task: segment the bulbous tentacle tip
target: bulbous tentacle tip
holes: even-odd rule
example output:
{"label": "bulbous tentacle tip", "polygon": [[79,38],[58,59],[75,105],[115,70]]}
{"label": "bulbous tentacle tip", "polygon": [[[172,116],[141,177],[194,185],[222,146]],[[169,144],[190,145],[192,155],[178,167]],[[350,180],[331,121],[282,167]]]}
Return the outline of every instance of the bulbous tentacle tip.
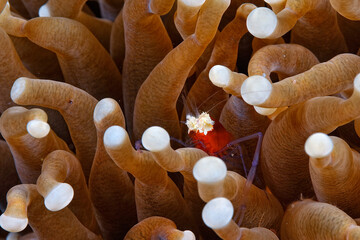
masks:
{"label": "bulbous tentacle tip", "polygon": [[269,81],[269,80],[262,76],[256,75],[255,75],[246,79],[243,83],[241,87],[241,95],[244,101],[251,105],[258,105],[262,104],[270,97],[272,89],[272,85]]}
{"label": "bulbous tentacle tip", "polygon": [[213,229],[219,229],[225,227],[232,219],[234,213],[234,209],[232,203],[226,198],[221,197],[219,198],[215,198],[208,202],[204,207],[202,213],[202,217],[205,224],[209,227]]}
{"label": "bulbous tentacle tip", "polygon": [[254,9],[248,16],[246,23],[248,31],[254,36],[262,39],[267,38],[272,35],[276,28],[278,22],[276,14],[270,9],[265,7],[261,7]]}
{"label": "bulbous tentacle tip", "polygon": [[10,96],[13,102],[14,100],[15,104],[19,98],[24,92],[26,88],[26,83],[27,85],[28,78],[24,77],[21,77],[14,81],[12,88],[11,89]]}
{"label": "bulbous tentacle tip", "polygon": [[218,182],[222,180],[226,177],[227,171],[226,165],[225,164],[220,158],[209,156],[210,157],[205,157],[196,162],[193,169],[193,175],[195,179],[199,182],[206,183],[214,183]]}
{"label": "bulbous tentacle tip", "polygon": [[189,230],[186,230],[182,233],[184,234],[182,239],[180,240],[196,240],[196,238],[193,232]]}
{"label": "bulbous tentacle tip", "polygon": [[160,151],[164,149],[170,145],[170,137],[168,133],[164,128],[156,126],[154,126],[149,128],[143,133],[142,138],[142,143],[145,149],[150,150],[148,151],[156,152]]}
{"label": "bulbous tentacle tip", "polygon": [[315,158],[322,158],[328,156],[332,151],[334,146],[332,141],[330,137],[327,135],[323,133],[314,133],[306,140],[305,145],[305,151],[310,157]]}
{"label": "bulbous tentacle tip", "polygon": [[229,83],[231,75],[231,70],[224,66],[220,65],[216,65],[212,67],[209,72],[209,78],[214,85],[222,88],[225,87],[227,87]]}
{"label": "bulbous tentacle tip", "polygon": [[51,17],[51,14],[47,4],[43,4],[45,5],[42,5],[39,9],[38,13],[39,17]]}
{"label": "bulbous tentacle tip", "polygon": [[0,226],[4,229],[9,232],[19,232],[25,229],[28,223],[28,218],[18,218],[10,216],[8,216],[4,214],[3,213],[0,217]]}
{"label": "bulbous tentacle tip", "polygon": [[35,119],[30,121],[27,123],[27,131],[32,137],[37,138],[41,138],[46,137],[49,133],[51,129],[49,124],[46,122],[39,120]]}
{"label": "bulbous tentacle tip", "polygon": [[125,129],[119,126],[111,126],[105,131],[104,136],[104,145],[109,148],[115,148],[122,145],[127,135],[127,133]]}
{"label": "bulbous tentacle tip", "polygon": [[97,123],[99,122],[105,117],[116,109],[117,102],[114,99],[110,98],[105,98],[101,100],[100,100],[95,107],[94,111],[93,116],[95,123]]}
{"label": "bulbous tentacle tip", "polygon": [[47,209],[51,211],[58,211],[66,207],[72,200],[74,195],[74,191],[70,184],[64,183],[59,183],[58,185],[53,188],[45,198],[45,202],[44,202]]}

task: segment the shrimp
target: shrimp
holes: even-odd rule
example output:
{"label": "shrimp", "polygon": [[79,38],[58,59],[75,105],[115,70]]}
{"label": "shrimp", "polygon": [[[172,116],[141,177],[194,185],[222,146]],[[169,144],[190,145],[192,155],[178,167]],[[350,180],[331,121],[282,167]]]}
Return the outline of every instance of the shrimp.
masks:
{"label": "shrimp", "polygon": [[[229,153],[229,149],[234,149],[238,150],[243,166],[245,169],[245,174],[247,179],[245,187],[242,194],[243,196],[239,207],[234,216],[234,218],[237,222],[240,225],[244,217],[246,207],[245,205],[247,193],[248,193],[256,175],[256,171],[259,161],[261,146],[263,136],[261,132],[256,133],[251,135],[234,140],[233,136],[225,129],[219,121],[213,120],[207,112],[204,112],[197,116],[186,115],[186,124],[188,128],[188,133],[194,144],[197,148],[201,149],[210,155],[224,159]],[[249,172],[247,175],[241,148],[240,143],[252,139],[258,139],[251,167]],[[230,152],[231,157],[235,157],[234,152]]]}
{"label": "shrimp", "polygon": [[233,140],[233,136],[223,127],[221,123],[210,118],[210,114],[204,112],[197,117],[187,115],[187,119],[186,124],[188,128],[188,133],[193,142],[197,148],[201,149],[210,155],[214,156],[218,156],[219,151],[224,148],[227,144]]}
{"label": "shrimp", "polygon": [[[248,140],[254,139],[258,139],[257,145],[253,159],[252,166],[255,164],[255,168],[257,166],[260,150],[261,149],[262,133],[260,132],[238,139],[234,139],[231,133],[228,132],[219,121],[212,119],[206,111],[196,117],[191,115],[186,116],[186,124],[188,128],[188,134],[192,141],[195,147],[201,149],[211,156],[216,156],[224,160],[227,165],[231,164],[231,160],[236,159],[241,159],[242,166],[244,169],[245,178],[249,176],[246,170],[242,148],[239,144]],[[256,176],[252,176],[252,180],[253,178]]]}

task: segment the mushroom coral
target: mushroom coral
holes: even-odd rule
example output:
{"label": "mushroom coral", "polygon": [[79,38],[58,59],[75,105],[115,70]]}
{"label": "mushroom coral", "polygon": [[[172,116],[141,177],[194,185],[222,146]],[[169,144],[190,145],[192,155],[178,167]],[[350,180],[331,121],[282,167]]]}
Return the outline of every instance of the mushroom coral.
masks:
{"label": "mushroom coral", "polygon": [[[0,0],[0,130],[2,138],[0,142],[0,226],[11,233],[7,238],[32,239],[215,239],[355,239],[360,235],[355,220],[360,218],[358,159],[360,144],[360,45],[358,28],[360,19],[358,1],[326,0],[254,0],[247,3],[243,0],[101,0],[97,1],[21,0]],[[203,147],[212,135],[226,142],[220,151],[206,153]],[[195,126],[206,125],[201,138],[190,138],[184,119],[192,119]],[[214,130],[212,122],[224,126],[220,135],[209,134]],[[209,114],[208,122],[202,122],[196,117]],[[0,238],[6,236],[1,229]],[[255,145],[254,135],[259,141]]]}

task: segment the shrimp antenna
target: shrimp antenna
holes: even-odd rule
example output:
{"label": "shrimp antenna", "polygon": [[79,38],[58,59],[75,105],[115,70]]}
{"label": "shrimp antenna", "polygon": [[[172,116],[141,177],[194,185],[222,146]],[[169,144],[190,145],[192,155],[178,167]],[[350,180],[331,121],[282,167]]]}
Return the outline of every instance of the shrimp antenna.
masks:
{"label": "shrimp antenna", "polygon": [[220,101],[209,109],[209,110],[206,111],[209,112],[220,104],[228,100],[229,99],[224,99]]}
{"label": "shrimp antenna", "polygon": [[253,159],[252,164],[252,165],[248,174],[245,187],[243,191],[243,196],[241,199],[240,206],[236,212],[234,219],[237,220],[237,224],[240,226],[243,220],[245,213],[246,205],[245,207],[247,193],[248,193],[255,177],[256,171],[259,161],[259,156],[260,154],[263,135],[260,131],[251,135],[240,138],[236,140],[224,147],[221,151],[230,146],[238,143],[257,138],[258,140]]}
{"label": "shrimp antenna", "polygon": [[[223,89],[219,89],[219,90],[208,96],[198,107],[198,109],[205,103],[217,94],[218,94],[223,91]],[[214,105],[216,106],[219,104]],[[206,111],[208,112],[211,110]],[[214,108],[213,106],[212,110]],[[221,103],[223,100],[220,102]]]}
{"label": "shrimp antenna", "polygon": [[179,144],[184,147],[189,147],[187,146],[189,145],[184,142],[176,138],[172,137],[170,137],[170,140],[173,141],[177,142]]}
{"label": "shrimp antenna", "polygon": [[181,95],[184,106],[184,108],[186,115],[189,113],[193,114],[197,116],[199,115],[199,111],[198,113],[197,108],[192,100],[187,98],[186,95],[186,90],[183,90],[182,97]]}

